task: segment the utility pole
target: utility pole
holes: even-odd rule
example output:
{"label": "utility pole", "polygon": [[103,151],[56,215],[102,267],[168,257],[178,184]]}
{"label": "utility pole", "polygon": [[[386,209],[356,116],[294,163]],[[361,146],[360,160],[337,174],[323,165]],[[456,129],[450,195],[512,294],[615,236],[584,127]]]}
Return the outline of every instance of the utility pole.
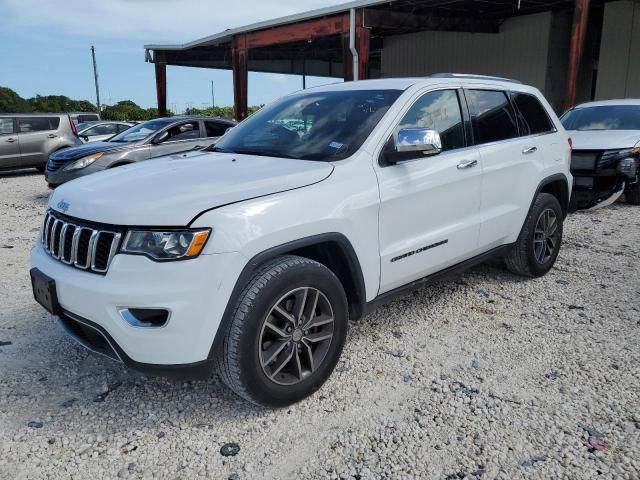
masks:
{"label": "utility pole", "polygon": [[215,101],[214,86],[214,82],[212,79],[211,83],[211,87],[212,103],[212,108],[215,109]]}
{"label": "utility pole", "polygon": [[97,67],[95,55],[95,50],[94,46],[91,46],[91,50],[93,65],[95,85],[97,104],[98,115],[99,114],[101,113],[100,97],[99,93],[98,76]]}

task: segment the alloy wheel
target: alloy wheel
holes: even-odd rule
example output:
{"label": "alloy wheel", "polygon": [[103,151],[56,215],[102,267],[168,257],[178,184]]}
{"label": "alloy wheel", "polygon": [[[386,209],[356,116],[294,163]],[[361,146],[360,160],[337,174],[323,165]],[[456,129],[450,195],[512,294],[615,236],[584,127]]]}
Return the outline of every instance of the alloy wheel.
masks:
{"label": "alloy wheel", "polygon": [[541,212],[537,220],[534,232],[533,246],[534,256],[538,263],[543,264],[549,260],[553,255],[559,243],[559,222],[556,214],[554,210],[547,208]]}
{"label": "alloy wheel", "polygon": [[324,361],[333,337],[334,323],[333,309],[327,297],[318,289],[310,287],[300,287],[290,291],[279,299],[264,319],[260,333],[258,352],[262,369],[266,376],[272,381],[280,385],[293,385],[299,383],[313,373]]}

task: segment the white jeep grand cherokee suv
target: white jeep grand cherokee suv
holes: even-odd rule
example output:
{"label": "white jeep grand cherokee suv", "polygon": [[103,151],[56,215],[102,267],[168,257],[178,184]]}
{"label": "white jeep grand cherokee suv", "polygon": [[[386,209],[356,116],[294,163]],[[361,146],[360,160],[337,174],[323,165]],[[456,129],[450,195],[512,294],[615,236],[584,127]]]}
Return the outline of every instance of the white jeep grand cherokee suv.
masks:
{"label": "white jeep grand cherokee suv", "polygon": [[33,248],[31,275],[35,297],[83,346],[148,373],[201,378],[217,372],[230,389],[254,403],[280,407],[297,401],[317,390],[333,371],[345,343],[348,319],[355,319],[398,294],[495,256],[503,256],[510,271],[527,276],[543,276],[557,259],[572,184],[569,137],[544,97],[535,88],[498,78],[444,74],[423,78],[351,82],[305,90],[274,102],[229,131],[214,147],[102,172],[68,183],[52,192],[39,243]]}

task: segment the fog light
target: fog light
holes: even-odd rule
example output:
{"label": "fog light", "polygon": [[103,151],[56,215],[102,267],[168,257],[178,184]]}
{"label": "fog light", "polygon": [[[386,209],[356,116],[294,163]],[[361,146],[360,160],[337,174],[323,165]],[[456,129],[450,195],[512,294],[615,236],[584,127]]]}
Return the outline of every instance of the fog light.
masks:
{"label": "fog light", "polygon": [[119,312],[122,318],[131,326],[143,328],[161,328],[167,324],[170,316],[169,310],[158,308],[120,308]]}

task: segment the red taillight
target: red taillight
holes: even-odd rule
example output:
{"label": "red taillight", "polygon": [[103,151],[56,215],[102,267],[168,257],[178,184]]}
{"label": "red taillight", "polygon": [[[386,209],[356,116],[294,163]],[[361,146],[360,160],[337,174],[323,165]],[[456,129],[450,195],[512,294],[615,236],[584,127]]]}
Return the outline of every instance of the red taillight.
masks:
{"label": "red taillight", "polygon": [[70,116],[68,116],[68,117],[73,135],[79,138],[77,129],[75,124]]}
{"label": "red taillight", "polygon": [[569,142],[570,149],[573,149],[573,144],[572,139],[570,136],[568,139],[568,144]]}

